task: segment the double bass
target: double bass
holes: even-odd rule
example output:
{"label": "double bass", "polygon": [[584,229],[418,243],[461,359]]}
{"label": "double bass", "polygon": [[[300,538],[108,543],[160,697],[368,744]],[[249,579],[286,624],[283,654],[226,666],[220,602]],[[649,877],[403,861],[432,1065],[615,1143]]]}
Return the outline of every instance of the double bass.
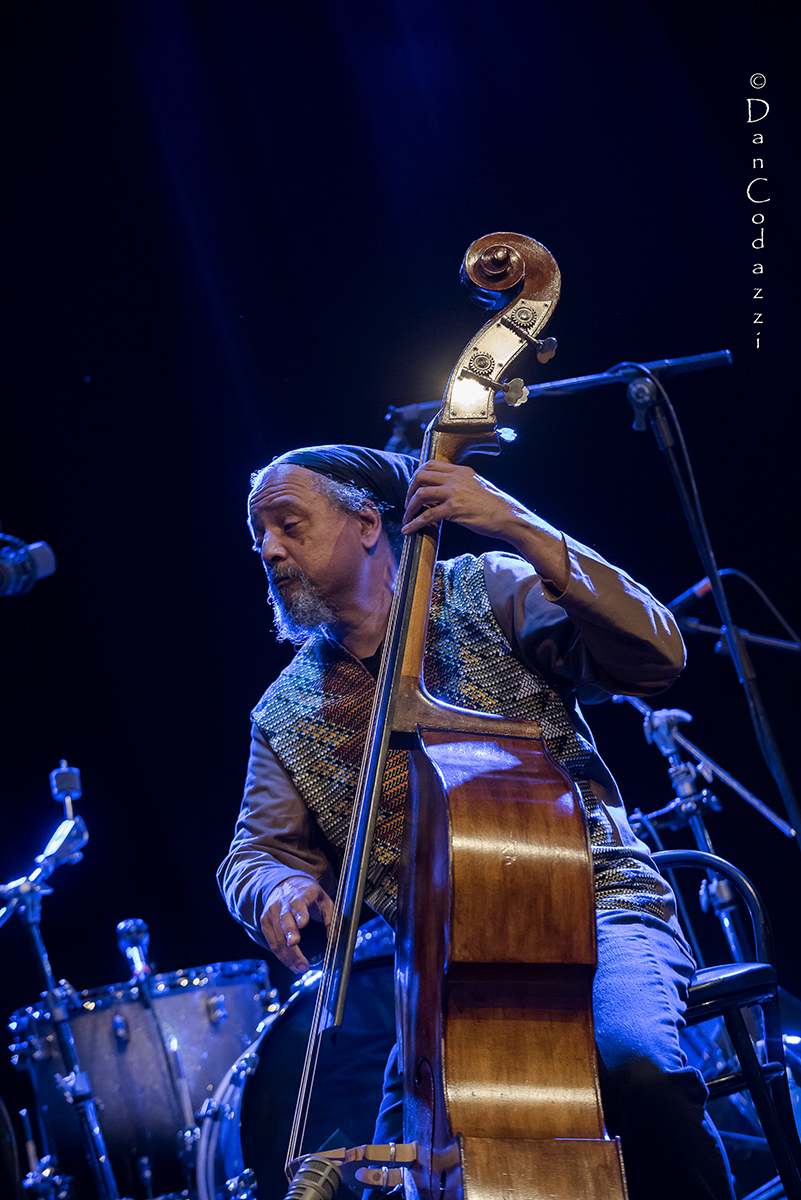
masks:
{"label": "double bass", "polygon": [[[366,879],[367,857],[378,814],[383,767],[390,744],[411,750],[396,949],[396,1000],[404,1089],[404,1143],[325,1152],[346,1174],[380,1163],[385,1184],[395,1182],[402,1167],[407,1198],[440,1200],[624,1200],[626,1192],[619,1142],[606,1137],[600,1098],[591,1001],[596,956],[594,887],[586,821],[576,786],[546,748],[538,724],[454,707],[431,698],[422,678],[439,530],[428,526],[404,544],[372,713],[288,1158],[290,1178],[296,1165],[320,1038],[341,1025],[351,957]],[[494,396],[502,391],[507,403],[522,403],[527,394],[521,380],[504,381],[511,363],[529,346],[546,362],[556,343],[539,337],[559,298],[560,270],[544,246],[523,234],[495,233],[473,242],[465,256],[461,275],[483,303],[497,311],[465,348],[450,376],[440,411],[427,432],[420,459],[459,463],[474,452],[498,453]]]}

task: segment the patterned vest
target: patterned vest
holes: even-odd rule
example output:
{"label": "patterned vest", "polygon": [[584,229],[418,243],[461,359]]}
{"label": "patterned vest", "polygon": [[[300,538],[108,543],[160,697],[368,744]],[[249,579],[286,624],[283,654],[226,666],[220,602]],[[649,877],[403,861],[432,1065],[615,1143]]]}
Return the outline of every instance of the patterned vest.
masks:
{"label": "patterned vest", "polygon": [[[582,795],[588,821],[596,878],[596,896],[599,907],[624,907],[649,911],[663,918],[670,916],[665,885],[658,874],[620,848],[612,823],[588,784],[595,764],[606,774],[593,745],[575,730],[560,696],[547,682],[520,663],[494,617],[486,590],[482,560],[467,554],[436,566],[424,668],[425,683],[432,695],[451,704],[538,722],[551,755],[567,770]],[[334,852],[341,857],[345,845],[375,683],[367,669],[339,645],[317,633],[302,646],[290,664],[264,694],[251,715],[307,805]],[[369,862],[366,900],[370,906],[392,922],[397,904],[397,874],[408,773],[407,752],[390,749],[386,766],[378,826]]]}

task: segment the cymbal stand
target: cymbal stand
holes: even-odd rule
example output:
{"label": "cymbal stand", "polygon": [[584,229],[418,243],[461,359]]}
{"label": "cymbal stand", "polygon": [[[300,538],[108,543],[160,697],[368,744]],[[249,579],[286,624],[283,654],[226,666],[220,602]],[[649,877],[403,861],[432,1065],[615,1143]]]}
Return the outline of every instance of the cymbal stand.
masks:
{"label": "cymbal stand", "polygon": [[168,1037],[153,1000],[150,978],[151,968],[148,961],[149,933],[146,923],[137,917],[119,922],[116,927],[119,949],[125,955],[132,969],[132,980],[138,988],[140,998],[154,1025],[157,1038],[163,1052],[168,1075],[175,1099],[182,1114],[183,1126],[177,1133],[177,1155],[191,1190],[195,1175],[196,1160],[200,1131],[193,1110],[188,1083],[177,1039]]}
{"label": "cymbal stand", "polygon": [[[0,900],[7,902],[0,912],[0,926],[18,910],[32,943],[66,1074],[57,1082],[77,1116],[88,1161],[92,1171],[100,1200],[121,1200],[98,1119],[96,1105],[87,1073],[81,1070],[68,1017],[70,989],[65,980],[56,984],[40,929],[42,897],[53,892],[46,882],[59,865],[78,862],[89,835],[83,819],[73,814],[72,801],[81,795],[80,772],[62,760],[61,766],[51,773],[50,780],[54,799],[63,803],[65,817],[36,861],[34,869],[27,875],[0,886]],[[46,1154],[40,1161],[37,1170],[31,1172],[25,1183],[35,1194],[48,1200],[56,1200],[64,1181],[59,1175],[53,1158]]]}
{"label": "cymbal stand", "polygon": [[41,1157],[38,1155],[29,1113],[24,1107],[19,1113],[23,1125],[25,1137],[25,1148],[28,1164],[28,1171],[22,1186],[36,1197],[40,1197],[44,1200],[59,1200],[70,1196],[72,1177],[60,1175],[56,1157],[50,1154],[45,1130],[40,1120],[39,1129],[43,1152]]}

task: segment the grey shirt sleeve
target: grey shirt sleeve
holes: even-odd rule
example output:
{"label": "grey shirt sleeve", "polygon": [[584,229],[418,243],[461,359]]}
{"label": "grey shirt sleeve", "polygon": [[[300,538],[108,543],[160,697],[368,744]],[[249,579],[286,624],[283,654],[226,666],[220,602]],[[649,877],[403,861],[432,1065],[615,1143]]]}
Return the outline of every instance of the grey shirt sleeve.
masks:
{"label": "grey shirt sleeve", "polygon": [[218,882],[228,908],[258,943],[267,946],[259,922],[269,893],[285,879],[298,875],[308,875],[332,895],[335,885],[335,875],[316,836],[312,818],[302,799],[258,728],[253,724],[249,760],[243,799],[229,852],[218,870]]}
{"label": "grey shirt sleeve", "polygon": [[566,590],[559,595],[541,580],[529,563],[513,554],[493,553],[484,557],[485,580],[492,609],[516,656],[530,669],[573,690],[583,703],[595,703],[615,693],[642,696],[655,695],[670,685],[684,666],[684,644],[671,613],[644,587],[576,540],[565,537],[572,572]]}

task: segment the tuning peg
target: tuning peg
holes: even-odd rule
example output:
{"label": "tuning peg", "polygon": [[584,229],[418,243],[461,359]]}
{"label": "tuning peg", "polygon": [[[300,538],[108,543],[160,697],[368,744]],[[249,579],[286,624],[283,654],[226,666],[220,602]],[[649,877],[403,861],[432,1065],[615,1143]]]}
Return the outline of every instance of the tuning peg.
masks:
{"label": "tuning peg", "polygon": [[538,342],[539,348],[536,356],[538,361],[544,364],[554,357],[557,347],[557,340],[551,336]]}

